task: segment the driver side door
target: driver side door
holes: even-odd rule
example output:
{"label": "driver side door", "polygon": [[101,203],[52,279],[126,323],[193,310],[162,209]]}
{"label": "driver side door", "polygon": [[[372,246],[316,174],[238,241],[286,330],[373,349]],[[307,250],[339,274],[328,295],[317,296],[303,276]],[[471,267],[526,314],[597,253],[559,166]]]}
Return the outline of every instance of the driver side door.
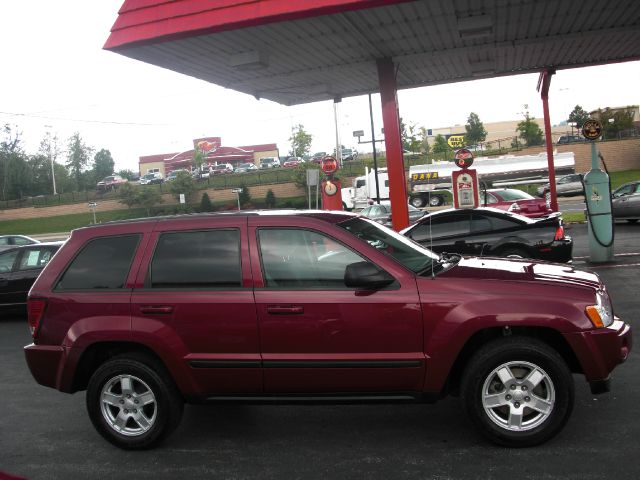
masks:
{"label": "driver side door", "polygon": [[261,220],[249,218],[253,252],[252,271],[256,281],[255,296],[259,325],[265,392],[282,394],[345,393],[420,391],[425,370],[422,317],[416,283],[413,275],[392,265],[376,264],[396,279],[388,288],[366,291],[345,287],[344,275],[347,264],[364,261],[375,263],[348,245],[324,233],[304,228],[250,225]]}

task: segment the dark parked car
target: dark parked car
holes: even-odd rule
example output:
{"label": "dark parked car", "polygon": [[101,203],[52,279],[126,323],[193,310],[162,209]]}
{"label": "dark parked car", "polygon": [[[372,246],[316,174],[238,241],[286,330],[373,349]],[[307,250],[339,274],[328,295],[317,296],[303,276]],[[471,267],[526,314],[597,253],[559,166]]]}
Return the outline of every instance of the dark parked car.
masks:
{"label": "dark parked car", "polygon": [[[373,204],[366,207],[360,211],[360,214],[386,226],[392,226],[391,211],[391,205],[389,201],[381,201],[380,204]],[[409,215],[409,221],[411,225],[416,222],[425,215],[425,212],[416,208],[411,205],[408,205]]]}
{"label": "dark parked car", "polygon": [[[558,196],[584,195],[584,191],[581,174],[570,174],[557,178],[556,184],[556,192]],[[550,187],[548,183],[537,188],[537,192],[538,196],[544,197],[550,189]]]}
{"label": "dark parked car", "polygon": [[480,190],[480,200],[481,206],[487,206],[534,218],[545,216],[553,213],[546,199],[538,198],[518,189],[503,188],[497,189]]}
{"label": "dark parked car", "polygon": [[63,242],[46,242],[16,247],[0,252],[0,312],[16,312],[26,313],[27,293],[37,277],[56,251],[60,248]]}
{"label": "dark parked car", "polygon": [[[611,371],[628,357],[632,342],[630,326],[614,316],[608,292],[597,275],[558,264],[531,261],[440,256],[372,220],[346,212],[264,211],[181,216],[108,223],[75,230],[38,278],[29,293],[28,322],[34,343],[24,349],[31,373],[39,383],[69,393],[85,389],[89,417],[101,435],[120,448],[151,448],[178,426],[185,402],[285,402],[432,401],[456,391],[473,423],[492,441],[514,448],[542,443],[560,431],[570,416],[574,399],[573,373],[584,374],[594,394],[608,390]],[[37,398],[24,401],[39,407]]]}
{"label": "dark parked car", "polygon": [[244,163],[240,164],[235,168],[234,173],[245,173],[258,170],[258,167],[253,163]]}
{"label": "dark parked car", "polygon": [[439,253],[443,252],[477,256],[491,256],[521,258],[531,258],[559,262],[569,262],[572,258],[572,239],[565,234],[563,225],[559,214],[540,219],[533,219],[492,208],[480,208],[471,210],[451,209],[431,213],[421,219],[417,224],[407,228],[402,233],[417,242]]}
{"label": "dark parked car", "polygon": [[23,235],[2,235],[0,238],[0,251],[6,250],[16,246],[31,245],[29,244],[39,243],[39,241],[30,237]]}
{"label": "dark parked car", "polygon": [[585,138],[579,135],[569,134],[565,134],[567,135],[561,135],[558,140],[556,144],[560,145],[572,143],[581,143],[586,141]]}
{"label": "dark parked car", "polygon": [[616,189],[612,194],[612,212],[615,219],[624,219],[631,223],[637,222],[640,217],[640,179],[623,185]]}

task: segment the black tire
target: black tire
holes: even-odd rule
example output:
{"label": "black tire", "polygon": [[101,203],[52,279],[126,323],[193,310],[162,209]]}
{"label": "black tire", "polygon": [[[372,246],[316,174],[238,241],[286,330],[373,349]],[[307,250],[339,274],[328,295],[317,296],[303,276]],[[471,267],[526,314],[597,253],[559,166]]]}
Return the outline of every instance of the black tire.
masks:
{"label": "black tire", "polygon": [[444,204],[444,198],[440,195],[430,195],[429,200],[429,205],[433,207],[435,207],[440,206]]}
{"label": "black tire", "polygon": [[531,258],[531,255],[525,250],[520,248],[514,247],[510,247],[501,251],[500,254],[501,257],[516,258]]}
{"label": "black tire", "polygon": [[420,196],[411,196],[410,201],[411,205],[416,208],[423,208],[426,204],[425,200]]}
{"label": "black tire", "polygon": [[[160,363],[148,356],[135,354],[126,354],[114,358],[101,365],[93,374],[89,382],[86,395],[86,403],[89,416],[94,426],[103,437],[116,446],[128,450],[136,450],[154,447],[169,435],[179,424],[183,410],[183,400],[177,388],[169,378],[169,374]],[[102,401],[103,393],[114,401],[114,405]],[[120,420],[120,432],[115,425]],[[125,389],[125,378],[130,387]]]}
{"label": "black tire", "polygon": [[[555,436],[567,422],[572,412],[574,400],[574,387],[571,372],[558,352],[539,340],[527,337],[505,337],[486,344],[469,360],[461,382],[461,397],[468,415],[473,423],[485,437],[497,444],[510,447],[528,447],[540,444]],[[527,380],[529,374],[540,380],[535,385]],[[537,405],[542,411],[530,407]],[[503,382],[502,377],[512,379]],[[503,403],[491,406],[492,402]],[[497,376],[498,369],[502,376]]]}

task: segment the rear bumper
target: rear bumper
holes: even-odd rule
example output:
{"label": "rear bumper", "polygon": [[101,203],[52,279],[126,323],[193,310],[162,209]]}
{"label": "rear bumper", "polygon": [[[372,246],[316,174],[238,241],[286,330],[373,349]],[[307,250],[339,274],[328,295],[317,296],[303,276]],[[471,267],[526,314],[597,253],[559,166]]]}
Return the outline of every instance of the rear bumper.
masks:
{"label": "rear bumper", "polygon": [[596,388],[606,384],[613,369],[627,359],[632,347],[632,330],[630,325],[616,319],[610,327],[568,334],[564,335],[576,355],[588,382]]}
{"label": "rear bumper", "polygon": [[33,377],[40,384],[49,387],[61,390],[63,365],[67,356],[67,352],[65,348],[61,346],[54,346],[30,344],[24,347],[26,361]]}
{"label": "rear bumper", "polygon": [[569,236],[562,240],[556,240],[549,244],[538,247],[538,258],[542,260],[565,263],[572,260],[572,255],[573,241]]}

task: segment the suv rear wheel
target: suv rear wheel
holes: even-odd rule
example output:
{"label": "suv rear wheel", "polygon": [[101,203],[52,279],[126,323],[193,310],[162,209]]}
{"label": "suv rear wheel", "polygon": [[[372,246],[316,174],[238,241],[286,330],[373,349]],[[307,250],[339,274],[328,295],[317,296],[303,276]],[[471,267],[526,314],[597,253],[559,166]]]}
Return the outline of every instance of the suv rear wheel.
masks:
{"label": "suv rear wheel", "polygon": [[143,449],[155,446],[173,431],[180,422],[183,409],[183,401],[175,385],[164,379],[169,375],[159,376],[162,369],[153,359],[136,355],[126,355],[117,357],[102,364],[93,374],[88,385],[86,397],[87,409],[92,422],[100,434],[114,445],[124,449]]}
{"label": "suv rear wheel", "polygon": [[573,407],[574,391],[571,373],[563,359],[558,353],[547,345],[533,338],[509,337],[494,341],[484,346],[472,357],[462,378],[461,391],[466,410],[472,421],[487,438],[500,445],[514,447],[525,447],[540,444],[554,436],[567,422]]}

